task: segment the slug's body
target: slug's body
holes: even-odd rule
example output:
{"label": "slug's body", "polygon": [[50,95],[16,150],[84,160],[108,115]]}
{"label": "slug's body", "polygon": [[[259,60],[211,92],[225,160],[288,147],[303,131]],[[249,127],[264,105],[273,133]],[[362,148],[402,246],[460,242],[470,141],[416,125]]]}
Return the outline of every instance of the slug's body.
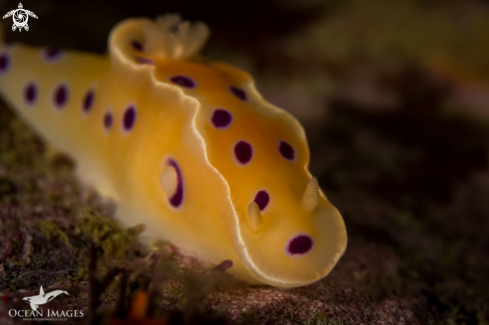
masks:
{"label": "slug's body", "polygon": [[341,216],[329,202],[308,171],[309,153],[303,129],[292,116],[266,102],[257,92],[249,75],[242,71],[224,64],[199,60],[193,56],[206,40],[208,32],[204,25],[181,23],[176,16],[168,16],[155,22],[145,19],[128,20],[116,26],[110,36],[108,56],[14,46],[0,48],[0,90],[13,107],[49,142],[75,159],[80,179],[115,199],[118,204],[117,216],[128,225],[142,223],[147,226],[147,237],[168,239],[184,249],[216,263],[226,259],[233,260],[232,273],[251,283],[264,283],[279,287],[295,287],[315,282],[328,274],[345,251],[347,239],[345,227]]}

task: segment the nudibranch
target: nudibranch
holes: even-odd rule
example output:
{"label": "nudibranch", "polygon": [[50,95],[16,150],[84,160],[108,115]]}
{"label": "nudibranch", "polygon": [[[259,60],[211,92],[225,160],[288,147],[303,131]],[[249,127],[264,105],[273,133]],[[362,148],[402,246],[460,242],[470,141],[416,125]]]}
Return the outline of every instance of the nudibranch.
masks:
{"label": "nudibranch", "polygon": [[129,19],[118,24],[110,33],[107,56],[45,48],[41,49],[16,45],[0,47],[0,90],[4,97],[27,122],[50,144],[73,158],[77,166],[77,174],[80,180],[114,199],[117,204],[117,217],[127,225],[146,224],[145,239],[167,239],[186,251],[216,264],[226,260],[233,261],[232,274],[248,282],[286,288],[302,286],[318,281],[329,273],[344,253],[347,243],[347,234],[342,216],[329,201],[308,169],[309,151],[304,130],[294,117],[264,100],[256,89],[252,78],[245,72],[229,65],[204,59],[197,55],[210,34],[205,24],[183,22],[178,15],[167,15],[154,21],[147,19]]}

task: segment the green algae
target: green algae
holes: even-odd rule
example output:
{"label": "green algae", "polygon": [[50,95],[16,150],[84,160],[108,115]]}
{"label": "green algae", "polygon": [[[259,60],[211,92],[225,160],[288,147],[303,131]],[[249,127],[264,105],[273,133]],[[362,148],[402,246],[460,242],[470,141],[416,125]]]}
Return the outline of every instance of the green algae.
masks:
{"label": "green algae", "polygon": [[53,240],[51,239],[56,238],[66,245],[68,248],[72,249],[72,246],[69,240],[69,238],[68,234],[64,231],[56,224],[50,221],[46,220],[41,220],[37,226],[41,232],[48,240]]}
{"label": "green algae", "polygon": [[79,219],[78,224],[83,234],[91,238],[96,246],[101,247],[104,257],[122,259],[126,256],[126,250],[138,242],[138,235],[144,231],[144,225],[138,225],[128,228],[124,228],[118,220],[103,217],[98,211],[83,211],[83,216]]}

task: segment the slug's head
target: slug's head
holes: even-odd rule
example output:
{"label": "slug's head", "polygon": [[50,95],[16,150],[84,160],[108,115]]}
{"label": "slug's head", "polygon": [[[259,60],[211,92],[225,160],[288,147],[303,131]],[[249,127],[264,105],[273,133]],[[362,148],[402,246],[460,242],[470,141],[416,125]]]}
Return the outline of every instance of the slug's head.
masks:
{"label": "slug's head", "polygon": [[346,231],[340,214],[327,200],[320,190],[316,178],[310,178],[302,187],[302,198],[293,186],[293,182],[283,182],[277,181],[277,185],[281,183],[282,187],[276,186],[261,186],[261,188],[270,188],[270,193],[264,190],[258,191],[255,197],[248,205],[241,217],[240,235],[244,244],[244,253],[247,257],[247,268],[253,276],[260,281],[278,287],[294,287],[306,285],[318,281],[329,273],[343,254],[346,247],[347,240]]}
{"label": "slug's head", "polygon": [[207,130],[208,144],[208,153],[211,162],[225,178],[230,190],[230,196],[238,221],[238,235],[236,250],[251,276],[260,282],[283,288],[302,286],[315,282],[326,276],[336,264],[346,249],[347,235],[342,217],[320,189],[316,178],[312,177],[308,171],[309,153],[306,139],[301,126],[293,117],[282,111],[265,111],[265,107],[270,105],[263,101],[255,107],[233,114],[233,124],[223,130],[215,128]]}

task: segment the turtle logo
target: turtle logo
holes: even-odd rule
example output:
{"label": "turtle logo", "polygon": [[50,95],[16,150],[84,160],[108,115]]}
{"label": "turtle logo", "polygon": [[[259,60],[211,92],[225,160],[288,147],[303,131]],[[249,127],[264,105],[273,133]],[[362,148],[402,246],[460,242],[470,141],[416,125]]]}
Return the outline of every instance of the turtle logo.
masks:
{"label": "turtle logo", "polygon": [[23,7],[22,3],[19,3],[18,8],[9,12],[3,16],[3,19],[7,18],[11,16],[13,17],[13,21],[12,30],[15,31],[18,27],[18,29],[20,33],[23,27],[27,32],[29,29],[29,27],[27,23],[28,21],[28,17],[30,16],[37,19],[38,17],[31,11],[23,9]]}

